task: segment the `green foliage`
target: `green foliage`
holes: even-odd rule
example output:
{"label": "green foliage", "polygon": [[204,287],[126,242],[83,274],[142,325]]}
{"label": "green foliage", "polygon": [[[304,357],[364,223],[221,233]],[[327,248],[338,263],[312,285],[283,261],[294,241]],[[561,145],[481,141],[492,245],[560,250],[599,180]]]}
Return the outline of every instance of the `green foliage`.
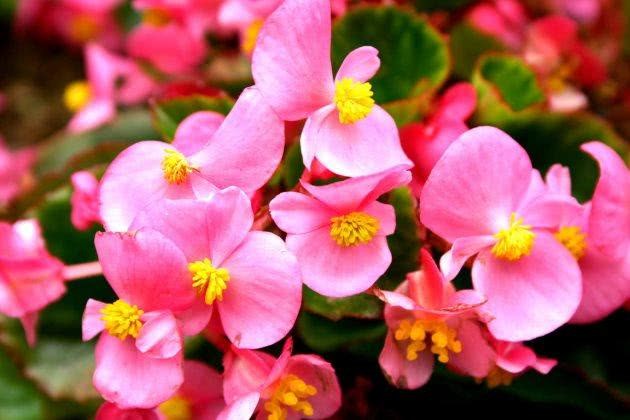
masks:
{"label": "green foliage", "polygon": [[314,314],[320,315],[331,320],[336,321],[348,317],[366,319],[378,319],[381,317],[383,304],[379,299],[374,296],[365,293],[345,298],[332,298],[323,296],[304,286],[303,297],[303,309]]}
{"label": "green foliage", "polygon": [[282,168],[282,178],[284,186],[288,190],[292,189],[298,182],[305,168],[303,162],[299,139],[290,145],[286,152]]}
{"label": "green foliage", "polygon": [[473,0],[415,0],[413,3],[415,8],[420,11],[425,11],[430,12],[438,10],[454,10],[461,7],[465,6],[473,2]]}
{"label": "green foliage", "polygon": [[381,62],[381,69],[370,81],[373,87],[374,97],[378,104],[416,96],[433,89],[437,89],[447,78],[450,66],[450,59],[446,42],[441,35],[422,18],[406,11],[393,7],[363,7],[351,11],[338,20],[334,26],[332,40],[332,56],[334,68],[338,69],[346,55],[354,49],[368,44],[378,49]]}
{"label": "green foliage", "polygon": [[464,22],[457,25],[453,28],[450,34],[450,44],[453,61],[453,71],[458,77],[462,78],[469,79],[474,69],[476,61],[485,53],[493,51],[502,51],[504,48],[498,40],[491,36],[483,33],[469,24]]}
{"label": "green foliage", "polygon": [[0,418],[3,420],[38,420],[44,418],[44,399],[38,392],[35,386],[24,378],[4,350],[0,350],[0,390]]}

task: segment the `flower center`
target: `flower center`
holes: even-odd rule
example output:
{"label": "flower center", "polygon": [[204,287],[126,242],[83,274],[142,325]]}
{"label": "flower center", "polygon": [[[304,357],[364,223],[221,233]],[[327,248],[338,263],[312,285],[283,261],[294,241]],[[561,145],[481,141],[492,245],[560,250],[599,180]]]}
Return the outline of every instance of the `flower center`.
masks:
{"label": "flower center", "polygon": [[271,397],[264,405],[265,410],[269,413],[268,420],[284,420],[287,416],[287,410],[290,409],[297,413],[301,413],[305,416],[313,416],[314,412],[312,405],[308,402],[308,398],[317,394],[317,389],[313,386],[306,383],[296,375],[290,374],[282,377],[279,381]]}
{"label": "flower center", "polygon": [[135,305],[131,305],[123,300],[120,299],[111,304],[108,304],[99,312],[103,315],[101,319],[105,325],[105,329],[109,334],[122,340],[125,340],[129,336],[137,338],[143,325],[140,319],[144,312]]}
{"label": "flower center", "polygon": [[567,226],[565,227],[561,227],[554,235],[557,241],[561,243],[566,248],[569,250],[576,260],[578,260],[584,256],[587,246],[586,236],[578,226]]}
{"label": "flower center", "polygon": [[[488,388],[495,388],[502,385],[504,386],[508,386],[512,383],[514,375],[511,373],[495,365],[490,371],[486,377],[486,381]],[[481,382],[481,378],[480,380],[477,382]]]}
{"label": "flower center", "polygon": [[86,14],[80,14],[72,19],[70,23],[70,35],[73,40],[79,43],[84,43],[94,39],[98,36],[101,30],[100,26],[94,18]]}
{"label": "flower center", "polygon": [[418,320],[406,319],[401,321],[397,330],[395,331],[394,336],[397,341],[408,341],[406,352],[406,356],[407,360],[412,361],[416,360],[419,352],[424,351],[427,347],[427,341],[430,342],[430,351],[434,354],[438,356],[438,361],[444,363],[448,363],[449,359],[449,352],[458,353],[462,352],[462,343],[457,338],[457,334],[456,330],[448,326],[444,321],[438,320]]}
{"label": "flower center", "polygon": [[370,242],[376,234],[380,227],[379,221],[375,218],[363,212],[353,212],[346,215],[332,217],[330,234],[333,239],[338,245],[346,247],[354,246]]}
{"label": "flower center", "polygon": [[162,162],[162,166],[164,177],[169,184],[181,184],[187,179],[188,175],[193,169],[188,163],[188,162],[184,155],[177,151],[172,149],[165,149],[165,155]]}
{"label": "flower center", "polygon": [[224,268],[215,268],[210,259],[206,258],[202,260],[196,261],[189,264],[188,268],[192,275],[193,287],[197,290],[199,294],[205,294],[204,300],[207,305],[212,305],[215,299],[222,300],[223,296],[223,291],[226,290],[228,281],[230,280],[230,276],[228,270]]}
{"label": "flower center", "polygon": [[243,35],[241,43],[241,47],[243,52],[247,54],[251,54],[255,47],[257,38],[260,31],[264,22],[262,19],[256,19],[247,27]]}
{"label": "flower center", "polygon": [[67,109],[73,112],[77,112],[87,104],[91,98],[91,89],[89,85],[86,81],[76,81],[69,84],[65,89],[63,96],[63,102]]}
{"label": "flower center", "polygon": [[534,244],[535,235],[531,230],[531,226],[523,224],[523,219],[518,217],[514,212],[510,217],[510,226],[497,232],[494,236],[498,241],[491,250],[496,257],[506,259],[510,261],[515,261],[530,254]]}
{"label": "flower center", "polygon": [[145,11],[142,15],[142,22],[155,27],[161,27],[167,25],[170,21],[170,16],[166,11],[154,8],[153,9],[149,9]]}
{"label": "flower center", "polygon": [[339,121],[343,124],[352,124],[366,117],[371,111],[374,105],[373,94],[370,83],[364,83],[358,82],[351,78],[345,78],[335,83],[335,91],[334,102],[339,112]]}
{"label": "flower center", "polygon": [[159,411],[163,414],[166,420],[189,420],[193,419],[191,407],[189,401],[179,396],[175,396],[164,402],[158,406]]}

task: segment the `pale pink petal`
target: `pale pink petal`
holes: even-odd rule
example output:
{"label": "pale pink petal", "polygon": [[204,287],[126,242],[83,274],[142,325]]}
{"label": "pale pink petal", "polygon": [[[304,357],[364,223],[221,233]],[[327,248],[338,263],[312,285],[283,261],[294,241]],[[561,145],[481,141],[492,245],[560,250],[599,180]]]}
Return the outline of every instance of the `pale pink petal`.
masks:
{"label": "pale pink petal", "polygon": [[364,291],[374,284],[379,277],[384,273],[391,263],[391,256],[385,236],[375,236],[369,243],[348,247],[338,245],[331,237],[329,227],[324,227],[309,233],[296,235],[290,234],[286,239],[289,250],[295,254],[301,267],[304,284],[322,295],[333,297],[341,297],[353,295]]}
{"label": "pale pink petal", "polygon": [[354,177],[374,174],[404,164],[408,170],[413,164],[404,153],[401,146],[397,127],[391,116],[384,110],[376,105],[367,117],[352,124],[341,124],[337,110],[333,111],[324,118],[319,126],[312,126],[303,135],[308,135],[314,138],[307,141],[315,144],[315,157],[329,170],[339,175]]}
{"label": "pale pink petal", "polygon": [[20,321],[24,330],[27,343],[30,347],[34,346],[36,342],[36,328],[39,316],[39,312],[30,312],[20,317]]}
{"label": "pale pink petal", "polygon": [[256,88],[251,87],[244,90],[229,114],[206,146],[190,158],[191,165],[198,168],[202,176],[219,188],[234,186],[238,187],[250,194],[265,184],[275,171],[282,157],[284,146],[284,124],[264,100]]}
{"label": "pale pink petal", "polygon": [[219,113],[211,111],[198,111],[185,118],[179,125],[176,130],[172,144],[175,148],[185,155],[188,156],[198,152],[206,144],[211,140],[214,134],[225,119],[225,116]]}
{"label": "pale pink petal", "polygon": [[535,228],[543,228],[556,229],[565,221],[578,219],[584,210],[580,204],[572,196],[553,194],[544,194],[530,201],[524,207],[517,209],[517,214],[524,219],[524,223]]}
{"label": "pale pink petal", "polygon": [[317,109],[332,102],[334,90],[330,55],[331,33],[331,9],[329,0],[286,0],[267,18],[258,36],[252,59],[252,73],[257,86],[270,104],[284,120],[299,120],[305,118]]}
{"label": "pale pink petal", "polygon": [[82,340],[87,341],[99,334],[104,328],[104,323],[102,320],[102,315],[101,310],[105,307],[105,303],[92,299],[88,299],[83,316],[82,323]]}
{"label": "pale pink petal", "polygon": [[561,113],[572,113],[588,107],[588,97],[578,89],[571,86],[567,86],[560,91],[551,93],[548,98],[550,110]]}
{"label": "pale pink petal", "polygon": [[518,205],[529,185],[532,169],[531,163],[525,150],[507,134],[493,127],[477,127],[465,133],[449,147],[437,163],[423,188],[420,203],[420,216],[423,224],[436,233],[451,242],[462,237],[485,235],[493,235],[502,228]]}
{"label": "pale pink petal", "polygon": [[229,271],[230,279],[222,301],[216,302],[226,334],[235,345],[242,348],[259,348],[275,343],[285,336],[293,326],[298,313],[301,301],[301,290],[300,271],[295,257],[286,249],[286,245],[279,237],[268,232],[251,232],[239,247],[221,266]]}
{"label": "pale pink petal", "polygon": [[393,234],[395,230],[396,224],[395,210],[393,206],[376,201],[375,201],[362,208],[362,211],[376,218],[379,222],[379,228],[377,235],[387,236]]}
{"label": "pale pink petal", "polygon": [[380,68],[380,60],[378,56],[379,51],[375,48],[370,46],[363,46],[351,51],[344,59],[335,77],[335,81],[339,81],[345,78],[351,78],[355,81],[361,82],[365,82],[372,78]]}
{"label": "pale pink petal", "polygon": [[407,360],[404,352],[398,346],[390,330],[387,335],[383,349],[379,357],[379,363],[385,375],[391,384],[399,388],[406,389],[415,389],[420,387],[427,383],[431,376],[433,371],[434,358],[432,353],[428,351],[419,352],[417,360],[411,361]]}
{"label": "pale pink petal", "polygon": [[569,320],[578,306],[581,296],[581,277],[579,268],[573,256],[548,233],[538,232],[531,254],[516,261],[509,261],[496,258],[489,250],[478,254],[472,269],[472,278],[475,289],[488,298],[484,308],[495,317],[487,326],[495,337],[509,341],[522,341],[542,336],[558,328]]}
{"label": "pale pink petal", "polygon": [[337,215],[334,211],[327,207],[319,201],[304,194],[293,192],[286,192],[278,195],[269,203],[269,207],[271,216],[278,227],[285,232],[295,234],[306,233],[331,224],[331,218]]}
{"label": "pale pink petal", "polygon": [[551,369],[557,365],[557,360],[553,359],[537,357],[537,359],[535,363],[532,367],[540,373],[543,374],[548,374],[551,370]]}
{"label": "pale pink petal", "polygon": [[113,99],[97,99],[89,103],[77,112],[71,119],[67,128],[70,133],[80,133],[91,130],[113,120],[116,113],[116,108]]}
{"label": "pale pink petal", "polygon": [[251,392],[240,397],[227,406],[218,416],[217,420],[236,420],[249,419],[253,415],[260,400],[260,392]]}
{"label": "pale pink petal", "polygon": [[256,392],[260,391],[267,380],[276,360],[268,354],[260,351],[246,350],[233,347],[226,352],[223,360],[224,372],[223,392],[226,403],[231,404],[242,396],[252,392]]}
{"label": "pale pink petal", "polygon": [[176,318],[180,321],[181,328],[183,336],[189,336],[196,335],[203,331],[208,325],[211,319],[213,312],[213,307],[206,304],[203,299],[195,299],[190,308],[186,309],[186,310],[175,313]]}
{"label": "pale pink petal", "polygon": [[155,358],[165,359],[173,357],[181,351],[183,346],[182,339],[178,328],[177,321],[171,311],[153,311],[144,314],[141,319],[143,323],[140,333],[136,339],[136,347],[143,353]]}
{"label": "pale pink petal", "polygon": [[183,382],[182,359],[181,352],[172,358],[164,359],[153,358],[140,352],[134,345],[134,340],[128,338],[123,341],[108,334],[102,334],[95,349],[96,367],[93,378],[93,384],[105,400],[115,403],[122,408],[152,408],[172,397]]}
{"label": "pale pink petal", "polygon": [[559,164],[555,164],[550,167],[545,176],[545,182],[549,192],[557,194],[571,196],[571,178],[569,168]]}
{"label": "pale pink petal", "polygon": [[501,368],[512,373],[520,373],[524,371],[535,364],[537,358],[535,352],[531,349],[520,343],[500,342],[496,344],[497,354],[496,364]]}
{"label": "pale pink petal", "polygon": [[462,344],[462,350],[459,354],[453,352],[449,353],[450,360],[448,365],[460,373],[478,378],[487,376],[487,375],[494,365],[496,357],[495,352],[483,336],[480,325],[476,321],[468,320],[461,320],[461,323],[457,329],[457,338]]}
{"label": "pale pink petal", "polygon": [[456,277],[467,260],[478,253],[482,250],[491,246],[497,241],[495,237],[488,235],[483,235],[459,238],[455,240],[450,250],[443,255],[440,260],[440,266],[445,278],[449,281]]}
{"label": "pale pink petal", "polygon": [[308,418],[319,419],[329,418],[341,407],[341,390],[333,366],[317,355],[296,355],[289,359],[286,369],[286,374],[294,374],[308,384],[314,386],[317,390],[317,394],[308,398],[308,400],[313,407],[314,414]]}
{"label": "pale pink petal", "polygon": [[187,262],[183,254],[176,245],[157,232],[151,230],[143,229],[131,234],[107,233],[97,233],[95,240],[96,249],[103,269],[103,273],[107,280],[118,296],[130,304],[136,305],[146,312],[154,310],[167,309],[175,311],[188,308],[196,297],[194,290],[190,285],[190,274],[187,268]]}
{"label": "pale pink petal", "polygon": [[327,118],[335,113],[336,108],[334,104],[329,104],[318,109],[311,114],[306,120],[300,138],[300,145],[304,166],[310,171],[314,171],[316,168],[315,163],[320,163],[314,160],[317,152],[317,147],[319,136],[319,131],[324,121]]}

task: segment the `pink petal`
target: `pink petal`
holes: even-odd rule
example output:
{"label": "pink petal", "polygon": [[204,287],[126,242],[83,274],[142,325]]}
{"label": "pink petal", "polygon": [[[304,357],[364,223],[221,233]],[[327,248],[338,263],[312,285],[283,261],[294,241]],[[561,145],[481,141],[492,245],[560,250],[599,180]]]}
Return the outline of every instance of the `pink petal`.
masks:
{"label": "pink petal", "polygon": [[569,320],[578,306],[581,296],[581,275],[576,262],[572,255],[549,234],[542,232],[537,232],[535,240],[535,244],[530,255],[524,257],[517,261],[507,261],[496,258],[488,250],[479,254],[472,268],[472,278],[475,289],[489,298],[484,308],[495,317],[487,326],[495,337],[509,341],[522,341],[542,336],[558,328]]}
{"label": "pink petal", "polygon": [[462,344],[462,351],[459,353],[450,353],[449,367],[454,368],[457,372],[474,377],[479,378],[486,377],[494,365],[496,357],[495,352],[483,336],[480,326],[476,321],[468,320],[462,320],[457,330],[457,338]]}
{"label": "pink petal", "polygon": [[32,348],[36,343],[36,328],[39,317],[39,312],[30,312],[20,317],[20,321],[24,330],[27,343]]}
{"label": "pink petal", "polygon": [[210,111],[198,111],[185,118],[179,125],[176,130],[172,144],[175,148],[185,155],[188,156],[198,152],[206,144],[211,140],[214,134],[223,122],[225,120],[225,116],[216,112]]}
{"label": "pink petal", "polygon": [[287,249],[283,241],[278,237],[268,232],[251,232],[239,247],[223,264],[230,274],[230,279],[222,301],[217,304],[226,334],[235,345],[242,348],[260,348],[277,342],[289,332],[295,322],[301,302],[301,284],[299,267],[295,258]]}
{"label": "pink petal", "polygon": [[105,402],[100,407],[96,413],[95,420],[161,420],[155,409],[138,409],[134,408],[126,409],[119,408],[116,404]]}
{"label": "pink petal", "polygon": [[236,420],[249,419],[253,415],[260,400],[260,392],[251,392],[253,393],[246,394],[229,404],[219,415],[217,420]]}
{"label": "pink petal", "polygon": [[569,168],[558,164],[554,164],[548,170],[545,177],[545,182],[549,192],[562,195],[571,196],[571,178]]}
{"label": "pink petal", "polygon": [[196,335],[203,331],[208,325],[211,319],[213,312],[213,307],[206,304],[203,299],[195,299],[191,307],[183,311],[175,313],[176,318],[180,321],[181,328],[183,336],[191,336]]}
{"label": "pink petal", "polygon": [[107,98],[93,100],[75,114],[70,121],[67,128],[70,133],[80,133],[91,130],[113,120],[116,113],[116,108],[113,99]]}
{"label": "pink petal", "polygon": [[432,353],[428,351],[423,351],[418,354],[418,358],[413,361],[408,361],[405,356],[404,352],[398,347],[391,331],[387,335],[384,347],[379,357],[379,363],[383,372],[387,378],[394,386],[404,389],[416,389],[427,383],[430,378],[433,371],[434,358]]}
{"label": "pink petal", "polygon": [[230,351],[226,352],[223,360],[224,372],[223,392],[226,403],[229,405],[248,393],[260,391],[266,382],[271,371],[276,361],[273,357],[260,351],[246,350],[236,348],[232,348]]}
{"label": "pink petal", "polygon": [[119,61],[118,57],[110,53],[100,45],[93,43],[89,43],[85,48],[85,59],[87,76],[91,89],[95,95],[100,98],[107,99],[112,103],[115,89],[116,80],[118,73]]}
{"label": "pink petal", "polygon": [[321,120],[321,125],[309,125],[309,130],[303,132],[301,141],[316,144],[315,157],[329,170],[340,175],[354,177],[374,174],[399,165],[406,165],[405,169],[410,168],[412,163],[403,152],[395,122],[387,112],[378,106],[374,106],[369,115],[365,118],[352,124],[342,124],[339,120],[338,112],[334,110]]}
{"label": "pink petal", "polygon": [[129,338],[123,341],[108,334],[102,334],[95,349],[96,367],[93,378],[94,386],[106,400],[115,403],[122,408],[152,408],[172,397],[183,382],[182,361],[181,352],[172,358],[164,359],[153,358],[140,352],[134,345],[134,340]]}
{"label": "pink petal", "polygon": [[538,228],[544,228],[557,229],[565,221],[578,219],[584,210],[580,204],[571,196],[552,194],[544,194],[530,201],[523,207],[517,210],[517,214],[524,219],[525,224]]}
{"label": "pink petal", "polygon": [[184,375],[184,382],[177,393],[186,398],[194,404],[198,404],[211,401],[217,399],[223,400],[223,380],[222,375],[212,368],[201,362],[193,360],[186,360],[183,365]]}
{"label": "pink petal", "polygon": [[103,273],[109,283],[119,297],[147,312],[155,310],[168,309],[175,311],[188,308],[196,297],[194,290],[190,285],[190,274],[187,268],[187,262],[184,256],[174,243],[155,231],[143,229],[131,234],[103,233],[97,233],[95,240],[96,249],[103,268]]}
{"label": "pink petal", "polygon": [[480,235],[482,236],[465,237],[457,239],[453,242],[451,249],[442,256],[440,260],[440,266],[445,278],[449,281],[456,277],[456,276],[469,258],[477,254],[484,249],[489,247],[496,243],[496,239],[492,236],[488,235]]}
{"label": "pink petal", "polygon": [[391,263],[391,254],[384,236],[376,236],[368,243],[350,247],[345,247],[337,245],[330,236],[330,230],[327,226],[309,233],[296,235],[289,234],[286,239],[289,250],[295,254],[301,267],[304,284],[322,295],[333,297],[344,297],[363,292],[373,285],[380,276],[384,273]]}
{"label": "pink petal", "polygon": [[170,311],[153,311],[144,314],[142,317],[143,325],[135,342],[137,349],[151,357],[163,359],[171,358],[181,351],[183,345],[176,319]]}
{"label": "pink petal", "polygon": [[468,119],[473,113],[476,107],[476,92],[473,85],[467,82],[461,82],[454,85],[447,90],[440,99],[438,105],[438,112],[440,116],[445,116],[462,121]]}
{"label": "pink petal", "polygon": [[420,306],[430,309],[439,309],[443,306],[445,294],[444,284],[445,280],[430,254],[426,248],[421,248],[420,253],[420,257],[422,270],[407,275],[408,288],[409,294]]}
{"label": "pink petal", "polygon": [[396,224],[395,210],[393,206],[376,201],[373,202],[363,207],[362,211],[376,218],[379,222],[379,229],[377,233],[378,235],[387,236],[393,234],[395,230]]}
{"label": "pink petal", "polygon": [[314,160],[317,152],[317,147],[319,136],[319,130],[325,120],[335,112],[336,106],[333,104],[329,104],[318,109],[311,114],[306,120],[300,138],[300,145],[304,166],[310,171],[314,171],[316,168],[315,163],[321,165],[318,161]]}
{"label": "pink petal", "polygon": [[265,388],[269,387],[274,385],[275,383],[285,372],[293,350],[293,341],[291,337],[288,337],[285,341],[280,355],[275,361],[263,386]]}
{"label": "pink petal", "polygon": [[436,233],[451,242],[463,237],[495,234],[509,218],[527,190],[531,176],[532,166],[526,151],[515,141],[505,133],[493,127],[477,127],[465,133],[449,147],[435,166],[422,191],[420,202],[420,214],[423,224]]}
{"label": "pink petal", "polygon": [[82,341],[88,341],[104,330],[104,323],[101,318],[102,318],[101,310],[105,307],[105,303],[92,299],[88,299],[83,316],[82,323]]}
{"label": "pink petal", "polygon": [[294,234],[305,233],[312,231],[324,226],[330,225],[332,216],[333,218],[337,214],[317,200],[304,194],[293,192],[286,192],[278,195],[269,203],[269,207],[271,216],[278,227],[285,232]]}
{"label": "pink petal", "polygon": [[496,364],[501,368],[512,373],[520,373],[524,371],[535,364],[537,357],[533,350],[520,343],[500,342],[496,343],[497,353],[497,359]]}
{"label": "pink petal", "polygon": [[312,355],[298,355],[290,358],[287,365],[286,370],[286,374],[294,374],[308,384],[314,386],[317,390],[317,394],[307,399],[313,405],[314,415],[308,418],[319,419],[329,418],[341,407],[341,390],[333,366],[318,356]]}
{"label": "pink petal", "polygon": [[331,33],[331,12],[329,0],[287,0],[282,3],[266,20],[258,36],[252,59],[252,73],[257,86],[270,104],[283,120],[299,120],[305,118],[317,109],[331,102],[333,97],[333,82],[330,55]]}
{"label": "pink petal", "polygon": [[351,78],[355,81],[361,82],[365,82],[372,78],[380,68],[380,60],[378,56],[379,51],[375,48],[370,46],[363,46],[352,51],[346,56],[339,69],[335,77],[335,81],[341,80],[344,78]]}
{"label": "pink petal", "polygon": [[243,92],[229,114],[206,146],[190,158],[191,165],[198,167],[202,176],[219,188],[234,186],[238,187],[250,194],[265,184],[275,171],[282,157],[284,146],[284,124],[264,100],[257,88],[247,88]]}

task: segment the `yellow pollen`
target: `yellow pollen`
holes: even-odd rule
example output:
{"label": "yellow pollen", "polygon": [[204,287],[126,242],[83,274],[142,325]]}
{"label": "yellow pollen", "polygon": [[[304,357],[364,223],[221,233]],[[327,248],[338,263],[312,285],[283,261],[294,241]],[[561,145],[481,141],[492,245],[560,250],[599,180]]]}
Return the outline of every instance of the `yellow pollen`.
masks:
{"label": "yellow pollen", "polygon": [[491,250],[496,257],[511,261],[515,261],[530,254],[534,244],[535,235],[531,230],[531,226],[523,224],[523,219],[518,217],[514,212],[510,217],[510,226],[497,232],[494,236],[498,241]]}
{"label": "yellow pollen", "polygon": [[353,212],[346,215],[332,217],[330,234],[332,238],[338,245],[346,247],[354,246],[367,243],[371,241],[378,231],[380,227],[379,220],[363,212]]}
{"label": "yellow pollen", "polygon": [[206,304],[212,305],[216,298],[220,302],[223,298],[223,292],[226,290],[230,277],[228,270],[224,268],[215,268],[210,259],[206,258],[205,259],[190,263],[188,268],[192,275],[193,287],[201,294],[205,295],[204,299]]}
{"label": "yellow pollen", "polygon": [[[502,385],[504,386],[508,386],[512,383],[514,375],[511,373],[504,370],[497,366],[494,366],[485,378],[488,388],[495,388]],[[477,383],[481,383],[484,378],[476,378]]]}
{"label": "yellow pollen", "polygon": [[243,52],[247,54],[251,54],[255,47],[258,35],[262,26],[264,22],[262,19],[256,19],[247,27],[243,35],[241,42],[241,47]]}
{"label": "yellow pollen", "polygon": [[567,250],[569,250],[576,260],[578,260],[584,256],[587,246],[586,236],[578,226],[567,226],[565,227],[561,227],[554,235],[557,241],[561,243]]}
{"label": "yellow pollen", "polygon": [[286,420],[289,409],[297,414],[301,413],[305,416],[313,416],[314,412],[313,407],[307,399],[317,394],[317,389],[313,386],[304,382],[302,379],[295,375],[291,374],[283,376],[278,382],[271,397],[264,405],[265,410],[269,413],[267,419],[270,420]]}
{"label": "yellow pollen", "polygon": [[142,17],[142,21],[147,24],[156,27],[161,27],[166,25],[171,21],[170,17],[168,13],[162,10],[158,9],[148,9],[143,13]]}
{"label": "yellow pollen", "polygon": [[85,43],[95,39],[100,34],[101,30],[100,26],[94,18],[86,14],[81,14],[71,19],[70,25],[70,35],[73,40],[79,43]]}
{"label": "yellow pollen", "polygon": [[189,173],[193,171],[194,168],[189,165],[187,160],[184,155],[177,151],[172,149],[165,149],[165,155],[162,162],[162,166],[164,177],[169,184],[182,184],[187,178]]}
{"label": "yellow pollen", "polygon": [[158,406],[159,411],[163,414],[166,420],[189,420],[193,419],[191,407],[189,401],[179,396],[174,396],[168,400]]}
{"label": "yellow pollen", "polygon": [[144,312],[135,305],[131,305],[123,300],[118,300],[111,304],[107,304],[100,312],[103,315],[101,319],[105,325],[105,329],[109,334],[122,340],[125,340],[129,336],[137,338],[143,325],[140,319]]}
{"label": "yellow pollen", "polygon": [[91,89],[89,85],[86,81],[76,81],[69,84],[65,89],[63,96],[63,101],[66,108],[72,112],[76,112],[83,108],[91,99]]}
{"label": "yellow pollen", "polygon": [[371,111],[374,105],[373,94],[370,83],[362,83],[350,78],[345,78],[335,83],[335,91],[334,102],[339,112],[339,121],[343,124],[352,124],[366,117]]}
{"label": "yellow pollen", "polygon": [[458,353],[462,352],[462,344],[457,338],[457,334],[456,330],[448,326],[444,321],[438,320],[418,320],[406,319],[400,322],[398,329],[395,330],[394,337],[397,341],[407,341],[406,356],[407,360],[412,361],[418,359],[418,353],[424,351],[429,346],[430,352],[438,356],[438,361],[445,363],[449,362],[449,352]]}

